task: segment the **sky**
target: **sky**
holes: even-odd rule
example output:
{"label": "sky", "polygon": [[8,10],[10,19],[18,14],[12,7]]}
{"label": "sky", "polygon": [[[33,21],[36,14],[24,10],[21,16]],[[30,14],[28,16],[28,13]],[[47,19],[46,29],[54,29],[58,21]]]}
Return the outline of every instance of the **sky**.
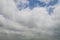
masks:
{"label": "sky", "polygon": [[[49,12],[50,15],[53,11],[54,8],[50,7],[50,6],[53,6],[56,5],[58,3],[58,0],[49,0],[50,1],[46,0],[46,3],[45,0],[27,0],[28,2],[23,3],[23,2],[18,1],[18,3],[17,3],[18,5],[17,5],[17,7],[19,10],[24,9],[28,7],[31,9],[35,8],[36,6],[39,6],[39,7],[46,7],[48,12]],[[18,4],[19,3],[19,4]],[[51,11],[52,10],[52,11]]]}
{"label": "sky", "polygon": [[60,0],[0,0],[0,40],[60,40]]}

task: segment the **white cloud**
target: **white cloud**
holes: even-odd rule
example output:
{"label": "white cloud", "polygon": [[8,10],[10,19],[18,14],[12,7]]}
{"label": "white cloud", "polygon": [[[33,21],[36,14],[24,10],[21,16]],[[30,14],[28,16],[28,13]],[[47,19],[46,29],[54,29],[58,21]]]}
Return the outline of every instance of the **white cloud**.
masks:
{"label": "white cloud", "polygon": [[[52,36],[53,37],[54,31],[53,31],[55,28],[60,27],[57,24],[59,24],[60,25],[60,21],[59,20],[60,20],[60,17],[59,14],[60,14],[59,10],[60,10],[60,5],[55,7],[54,11],[52,15],[48,15],[48,12],[47,11],[46,8],[43,8],[43,7],[39,7],[38,6],[34,8],[33,10],[30,10],[29,7],[20,11],[17,8],[14,2],[13,2],[13,0],[1,0],[0,3],[1,6],[0,7],[1,9],[0,10],[2,11],[0,12],[0,26],[1,26],[1,29],[0,29],[0,34],[1,32],[9,34],[7,36],[9,35],[9,37],[12,37],[13,36],[15,38],[14,35],[11,35],[12,34],[20,35],[21,34],[23,36],[23,35],[26,36],[27,38],[30,38],[30,37],[34,38],[35,37],[37,38],[37,37],[45,38],[46,35],[46,40],[49,37],[51,40],[52,38],[50,38]],[[39,36],[41,34],[41,36]],[[50,35],[52,35],[50,36]],[[1,5],[2,4],[2,5]],[[39,34],[39,35],[38,34]],[[10,36],[11,35],[11,36]],[[47,35],[48,35],[48,36]],[[20,37],[20,36],[19,36]],[[41,37],[42,36],[42,37]],[[49,39],[48,40],[49,40]]]}

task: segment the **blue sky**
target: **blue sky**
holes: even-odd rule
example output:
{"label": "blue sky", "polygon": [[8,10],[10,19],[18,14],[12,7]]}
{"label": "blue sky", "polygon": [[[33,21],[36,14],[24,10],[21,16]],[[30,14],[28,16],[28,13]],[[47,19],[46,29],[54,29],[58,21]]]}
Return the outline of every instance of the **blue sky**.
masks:
{"label": "blue sky", "polygon": [[38,0],[29,0],[29,4],[30,8],[32,8],[36,6],[37,3],[40,7],[50,6],[54,6],[53,5],[57,4],[58,0],[49,0],[51,1],[47,4],[43,2],[41,2]]}
{"label": "blue sky", "polygon": [[[37,4],[41,7],[47,7],[56,5],[58,2],[58,0],[49,0],[51,1],[47,4],[38,0],[29,0],[29,7],[32,9],[37,6]],[[49,15],[50,14],[53,12],[53,8],[49,8],[48,11]]]}
{"label": "blue sky", "polygon": [[[19,10],[24,9],[28,7],[31,9],[35,8],[38,4],[40,7],[44,7],[48,8],[49,6],[53,6],[57,4],[58,2],[58,0],[50,0],[50,2],[46,4],[45,2],[42,2],[38,0],[28,0],[29,2],[29,4],[27,4],[20,2],[21,3],[17,6]],[[54,8],[51,8],[47,9],[49,14],[51,14],[52,13]]]}
{"label": "blue sky", "polygon": [[42,2],[38,0],[27,0],[29,1],[29,5],[25,4],[21,2],[20,3],[19,7],[22,7],[23,5],[26,6],[25,8],[29,6],[31,8],[33,8],[37,6],[37,3],[40,7],[44,7],[47,6],[45,7],[53,6],[58,3],[58,0],[49,0],[51,1],[47,4],[44,2]]}

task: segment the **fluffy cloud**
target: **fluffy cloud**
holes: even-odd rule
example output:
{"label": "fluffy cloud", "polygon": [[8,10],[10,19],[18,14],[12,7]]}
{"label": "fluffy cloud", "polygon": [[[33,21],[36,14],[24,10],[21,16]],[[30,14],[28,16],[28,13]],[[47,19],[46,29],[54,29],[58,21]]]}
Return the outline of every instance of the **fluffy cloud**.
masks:
{"label": "fluffy cloud", "polygon": [[[58,37],[56,34],[60,35],[59,32],[60,31],[56,32],[58,30],[54,30],[60,28],[60,20],[59,22],[60,18],[60,15],[59,17],[60,13],[59,11],[60,9],[60,5],[56,6],[53,13],[51,14],[53,15],[49,15],[46,8],[40,7],[38,6],[31,10],[31,8],[30,10],[28,6],[26,9],[20,10],[17,9],[16,5],[13,0],[0,0],[0,6],[1,4],[0,9],[1,7],[0,12],[0,34],[1,36],[0,36],[1,40],[6,40],[4,39],[9,40],[21,40],[19,39],[24,40],[24,39],[29,40],[29,39],[32,40],[30,39],[35,40],[33,39],[37,40],[41,39],[39,40],[55,40],[53,39],[60,40],[56,37]],[[25,3],[25,1],[23,0],[21,1]],[[22,0],[17,0],[20,1]],[[59,37],[60,37],[60,36],[59,35]],[[2,36],[2,38],[1,37]]]}

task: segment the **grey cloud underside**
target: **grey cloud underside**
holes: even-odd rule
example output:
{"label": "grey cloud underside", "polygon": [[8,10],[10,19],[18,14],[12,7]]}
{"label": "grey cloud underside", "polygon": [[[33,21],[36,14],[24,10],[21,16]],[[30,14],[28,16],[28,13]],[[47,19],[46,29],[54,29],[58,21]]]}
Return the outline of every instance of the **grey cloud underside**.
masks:
{"label": "grey cloud underside", "polygon": [[[1,9],[0,9],[0,40],[59,40],[60,39],[60,32],[59,31],[60,31],[60,12],[59,11],[60,10],[60,5],[57,6],[54,10],[53,14],[50,16],[50,15],[48,15],[48,13],[45,8],[37,7],[32,10],[30,10],[28,7],[27,9],[23,9],[24,10],[18,11],[18,9],[16,7],[14,3],[12,0],[10,1],[10,0],[8,0],[8,2],[5,0],[5,1],[4,0],[3,1],[0,1],[0,4],[1,4],[1,2],[2,2],[2,5],[0,6]],[[4,2],[3,1],[4,1]],[[11,3],[10,3],[11,2]],[[3,5],[3,6],[2,6]]]}

